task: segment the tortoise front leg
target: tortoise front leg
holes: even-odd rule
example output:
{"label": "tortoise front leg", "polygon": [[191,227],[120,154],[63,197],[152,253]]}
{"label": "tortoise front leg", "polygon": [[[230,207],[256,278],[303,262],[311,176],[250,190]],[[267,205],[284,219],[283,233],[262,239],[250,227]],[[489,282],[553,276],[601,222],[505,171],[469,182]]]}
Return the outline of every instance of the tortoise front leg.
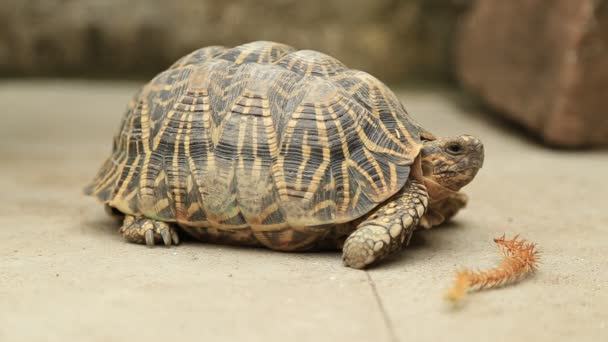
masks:
{"label": "tortoise front leg", "polygon": [[371,215],[358,225],[357,229],[347,238],[343,248],[343,260],[346,266],[357,268],[363,268],[384,258],[388,255],[400,250],[403,245],[407,245],[412,234],[425,212],[428,201],[428,196],[425,186],[411,179],[398,194],[380,207]]}

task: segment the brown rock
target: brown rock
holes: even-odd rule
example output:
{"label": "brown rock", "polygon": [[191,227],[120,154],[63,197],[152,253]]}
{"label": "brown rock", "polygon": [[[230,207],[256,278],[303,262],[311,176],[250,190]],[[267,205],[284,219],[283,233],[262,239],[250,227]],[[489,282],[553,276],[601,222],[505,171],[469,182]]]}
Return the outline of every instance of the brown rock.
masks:
{"label": "brown rock", "polygon": [[477,1],[464,19],[457,51],[457,72],[463,84],[478,94],[489,104],[513,119],[528,127],[550,144],[565,146],[608,145],[608,0],[484,0]]}
{"label": "brown rock", "polygon": [[108,0],[1,0],[0,5],[0,73],[20,75],[98,75],[113,77],[138,76],[147,77],[171,64],[174,60],[197,48],[209,45],[232,46],[255,40],[273,40],[304,48],[316,49],[335,56],[351,67],[365,70],[385,80],[399,80],[413,74],[444,77],[448,74],[449,44],[460,6],[451,1],[437,0],[305,0]]}

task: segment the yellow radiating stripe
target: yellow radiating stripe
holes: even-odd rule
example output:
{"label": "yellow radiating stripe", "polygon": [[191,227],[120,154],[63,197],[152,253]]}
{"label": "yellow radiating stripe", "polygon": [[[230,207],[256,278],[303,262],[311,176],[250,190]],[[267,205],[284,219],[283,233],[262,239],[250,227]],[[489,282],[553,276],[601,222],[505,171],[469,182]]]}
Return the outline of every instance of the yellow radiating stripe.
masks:
{"label": "yellow radiating stripe", "polygon": [[[193,179],[192,178],[192,173],[191,173],[186,176],[186,193],[190,194],[189,193],[194,189]],[[184,144],[188,143],[185,140]],[[189,161],[188,161],[189,163],[191,162]]]}
{"label": "yellow radiating stripe", "polygon": [[313,213],[315,213],[315,214],[326,208],[334,206],[335,208],[336,204],[333,200],[325,200],[316,204],[313,209]]}
{"label": "yellow radiating stripe", "polygon": [[291,60],[288,62],[287,67],[289,70],[293,70],[292,69],[299,60],[293,56],[291,56]]}
{"label": "yellow radiating stripe", "polygon": [[141,156],[137,155],[133,162],[131,164],[128,174],[125,179],[120,188],[116,192],[114,197],[118,198],[118,197],[122,196],[123,192],[126,191],[128,185],[130,181],[134,175],[135,171],[137,168],[135,167],[139,162]]}
{"label": "yellow radiating stripe", "polygon": [[304,171],[308,162],[310,158],[310,154],[311,148],[308,142],[308,131],[305,131],[302,140],[302,144],[301,148],[302,158],[301,164],[299,165],[296,177],[295,185],[295,189],[302,192],[302,179]]}
{"label": "yellow radiating stripe", "polygon": [[[134,111],[137,108],[133,108],[130,113],[130,121],[128,127],[123,127],[120,134],[121,134],[120,144],[124,155],[125,156],[124,161],[121,162],[119,167],[117,168],[116,175],[118,178],[115,182],[114,186],[116,186],[119,181],[123,171],[126,165],[129,160],[129,151],[128,149],[131,135],[130,132],[126,140],[123,137],[128,129],[132,131],[135,119]],[[117,194],[117,189],[114,188],[112,192],[112,197],[115,197]],[[101,187],[104,188],[110,184],[110,182],[108,182]]]}
{"label": "yellow radiating stripe", "polygon": [[[342,150],[345,160],[341,164],[341,170],[343,189],[343,202],[338,208],[338,214],[342,214],[346,212],[350,201],[350,176],[348,172],[348,168],[346,160],[350,160],[350,152],[348,148],[348,144],[344,130],[341,123],[340,119],[337,114],[331,106],[329,106],[328,111],[333,121],[336,126],[340,140]],[[343,105],[342,101],[338,101],[338,105]]]}
{"label": "yellow radiating stripe", "polygon": [[273,88],[273,90],[279,94],[285,99],[289,98],[296,95],[297,94],[292,94],[285,91],[281,86],[281,84],[285,84],[283,83],[285,82],[279,79],[276,84]]}
{"label": "yellow radiating stripe", "polygon": [[265,221],[271,214],[279,210],[279,208],[280,208],[278,203],[274,202],[262,210],[258,216],[260,224],[261,223]]}
{"label": "yellow radiating stripe", "polygon": [[154,186],[157,187],[166,179],[166,173],[164,169],[161,169],[161,170],[155,179],[153,183]]}
{"label": "yellow radiating stripe", "polygon": [[[296,125],[301,113],[297,110],[301,109],[298,107],[292,114],[292,116],[288,122],[283,135],[284,146],[281,146],[281,150],[278,155],[277,156],[277,161],[272,168],[273,172],[273,176],[277,179],[276,184],[280,199],[285,201],[289,199],[286,181],[284,175],[284,156],[280,154],[281,151],[287,151],[289,147],[291,139]],[[276,143],[276,137],[275,140],[275,145]],[[274,134],[274,128],[273,131]]]}
{"label": "yellow radiating stripe", "polygon": [[330,151],[328,145],[327,127],[323,117],[322,109],[316,106],[315,111],[318,138],[320,141],[320,145],[322,149],[323,159],[322,163],[320,164],[312,178],[312,181],[304,198],[311,201],[314,195],[317,191],[323,179],[323,176],[326,172],[329,164],[330,158]]}
{"label": "yellow radiating stripe", "polygon": [[312,75],[313,65],[314,64],[310,61],[306,60],[306,68],[305,75]]}
{"label": "yellow radiating stripe", "polygon": [[389,163],[389,167],[391,180],[390,190],[394,190],[398,187],[397,182],[398,181],[397,172],[395,164],[391,163]]}
{"label": "yellow radiating stripe", "polygon": [[335,179],[333,174],[333,170],[331,170],[332,172],[331,171],[329,182],[325,182],[327,183],[323,186],[323,191],[330,191],[331,189],[335,189],[336,185]]}
{"label": "yellow radiating stripe", "polygon": [[398,126],[397,137],[384,125],[380,119],[380,114],[376,105],[375,106],[377,95],[377,91],[381,93],[380,95],[385,103],[391,106],[385,94],[378,87],[374,86],[370,91],[370,96],[374,105],[372,108],[372,112],[373,116],[377,118],[380,126],[379,128],[383,131],[386,136],[398,146],[405,151],[407,151],[407,146],[401,142],[400,137],[400,133],[404,133],[410,144],[415,143],[409,139],[407,134],[405,134],[405,129],[399,117],[396,116],[396,108],[389,108],[388,113],[391,115]]}
{"label": "yellow radiating stripe", "polygon": [[374,190],[377,194],[380,194],[380,190],[377,185],[369,174],[357,164],[355,163],[351,160],[349,160],[349,166],[357,170],[360,174],[364,176],[370,185]]}
{"label": "yellow radiating stripe", "polygon": [[189,218],[199,211],[200,207],[198,203],[191,203],[187,210],[187,220],[186,218],[185,222],[189,222]]}
{"label": "yellow radiating stripe", "polygon": [[361,188],[360,186],[355,189],[355,193],[353,197],[352,203],[352,207],[353,209],[357,206],[359,199],[359,198],[361,194]]}
{"label": "yellow radiating stripe", "polygon": [[[210,78],[206,79],[208,82],[209,88],[213,89],[214,92],[220,94],[222,97],[223,98],[225,94],[224,93],[224,89],[214,80],[216,79],[208,79]],[[226,74],[219,76],[217,78],[222,77],[222,79],[225,75]]]}
{"label": "yellow radiating stripe", "polygon": [[[378,91],[388,105],[390,101],[386,101],[387,97],[382,84],[375,84],[379,81],[375,81],[366,77],[362,79],[356,76],[350,76],[359,79],[359,82],[355,86],[348,90],[351,95],[356,94],[364,85],[368,85],[370,89],[370,97],[373,101],[378,95],[374,94]],[[417,144],[407,132],[399,117],[395,116],[398,110],[394,108],[390,108],[389,112],[394,118],[398,125],[401,132],[408,140],[409,144]],[[380,128],[384,131],[391,140],[406,151],[408,150],[405,144],[404,144],[390,132],[386,128],[383,124]],[[376,117],[380,115],[374,105],[372,114]],[[394,154],[386,151],[380,151],[385,153]],[[399,153],[395,155],[402,156]],[[340,77],[342,80],[344,77]],[[357,132],[360,133],[359,129]]]}
{"label": "yellow radiating stripe", "polygon": [[[399,157],[404,157],[404,154],[395,151],[378,145],[374,142],[369,139],[368,138],[363,129],[362,126],[357,124],[355,129],[356,133],[358,134],[359,138],[366,148],[374,152],[384,153],[392,155]],[[347,107],[347,112],[353,119],[357,123],[357,115],[348,104],[344,103],[346,109]],[[368,120],[368,118],[363,117],[364,120]]]}
{"label": "yellow radiating stripe", "polygon": [[243,62],[247,57],[250,53],[250,52],[244,49],[242,49],[237,57],[234,62],[236,64],[242,64]]}
{"label": "yellow radiating stripe", "polygon": [[[97,194],[108,186],[111,182],[113,180],[117,177],[116,170],[119,165],[122,162],[114,160],[114,154],[106,161],[112,164],[111,168],[101,177],[96,181],[96,185],[93,194]],[[121,157],[125,155],[121,154]]]}
{"label": "yellow radiating stripe", "polygon": [[158,200],[155,204],[154,208],[156,213],[160,213],[160,212],[168,207],[169,207],[169,199],[165,198]]}
{"label": "yellow radiating stripe", "polygon": [[125,196],[124,197],[125,201],[127,202],[131,200],[137,193],[137,188],[134,188],[132,191]]}
{"label": "yellow radiating stripe", "polygon": [[141,101],[140,103],[141,107],[140,123],[142,131],[142,143],[144,150],[144,155],[148,155],[150,151],[150,131],[149,112],[149,108],[145,102]]}
{"label": "yellow radiating stripe", "polygon": [[[207,170],[215,170],[215,157],[214,152],[212,149],[212,143],[214,148],[216,146],[213,141],[213,134],[212,129],[214,130],[217,128],[212,125],[211,113],[213,109],[210,107],[209,96],[206,91],[203,95],[203,110],[202,119],[203,123],[204,137],[207,138],[208,145],[207,156]],[[202,191],[202,189],[199,183],[199,187]]]}
{"label": "yellow radiating stripe", "polygon": [[[227,106],[228,110],[225,111],[225,115],[221,119],[217,126],[214,125],[214,128],[212,132],[212,139],[214,146],[217,146],[220,138],[223,133],[224,127],[226,123],[230,121],[233,115],[234,106],[238,106],[238,100],[242,97],[236,97],[230,107]],[[233,82],[233,85],[229,85],[229,86],[225,88],[226,90],[233,87],[235,83],[239,82]],[[224,99],[225,100],[227,99],[227,95]]]}
{"label": "yellow radiating stripe", "polygon": [[[126,158],[126,153],[123,152],[123,134],[125,127],[126,122],[123,122],[119,133],[115,138],[115,143],[117,150],[113,151],[113,155],[107,160],[112,163],[112,167],[101,178],[96,181],[96,187],[93,194],[97,194],[108,186],[113,181],[115,181],[115,178],[121,176],[116,171]],[[116,152],[119,152],[119,160],[115,160]],[[132,114],[132,107],[128,113]],[[123,120],[127,121],[128,116]]]}
{"label": "yellow radiating stripe", "polygon": [[149,168],[150,160],[152,152],[150,149],[151,129],[150,122],[149,109],[147,105],[144,101],[141,101],[142,110],[141,117],[142,136],[142,140],[144,152],[144,158],[140,172],[139,179],[139,186],[140,200],[138,204],[140,211],[144,212],[143,207],[145,206],[141,198],[141,193],[144,188],[148,193],[149,191],[147,181],[149,172]]}
{"label": "yellow radiating stripe", "polygon": [[[340,116],[339,118],[333,109],[333,108],[329,107],[328,109],[333,121],[336,125],[341,142],[342,150],[346,160],[350,158],[350,151],[348,148],[348,142],[346,138],[345,131],[340,120]],[[353,120],[353,124],[357,126],[357,119],[352,116],[352,112],[348,112],[349,109],[345,102],[341,98],[338,102],[338,106],[345,108],[347,113]]]}
{"label": "yellow radiating stripe", "polygon": [[174,200],[176,211],[176,219],[178,222],[181,221],[182,217],[186,210],[182,201],[181,190],[182,187],[180,183],[179,176],[179,155],[180,141],[183,133],[184,121],[184,117],[186,114],[182,113],[179,124],[178,129],[174,142],[173,160],[172,161],[173,175],[174,179],[173,180]]}
{"label": "yellow radiating stripe", "polygon": [[158,132],[154,138],[153,145],[153,150],[156,150],[158,147],[167,128],[172,119],[175,114],[175,109],[171,109],[167,114]]}
{"label": "yellow radiating stripe", "polygon": [[[251,175],[252,179],[256,180],[260,179],[261,171],[261,165],[262,161],[260,156],[258,152],[259,147],[258,146],[258,124],[260,119],[256,117],[252,117],[252,148],[254,156],[254,162],[252,166]],[[264,107],[262,110],[263,111],[267,110]]]}
{"label": "yellow radiating stripe", "polygon": [[[245,97],[245,102],[243,106],[243,113],[239,115],[238,134],[236,157],[238,159],[238,163],[236,167],[237,170],[242,171],[245,169],[243,152],[242,152],[245,142],[245,137],[248,127],[249,115],[251,108],[252,103],[252,99],[248,97]],[[238,201],[236,201],[236,208],[241,212],[240,206]],[[235,195],[235,201],[236,199],[236,193]],[[238,178],[237,183],[238,185]],[[236,172],[235,175],[236,178]]]}
{"label": "yellow radiating stripe", "polygon": [[249,98],[245,98],[245,103],[246,104],[242,105],[243,109],[243,113],[240,114],[238,119],[239,121],[237,147],[237,157],[238,155],[240,160],[239,163],[243,162],[242,161],[242,151],[244,143],[247,125],[248,114],[250,113],[251,105],[252,100]]}
{"label": "yellow radiating stripe", "polygon": [[[224,129],[226,125],[232,118],[235,114],[234,113],[235,107],[240,106],[239,101],[243,97],[239,97],[231,107],[224,119],[222,121],[220,132],[218,138],[224,134],[225,134]],[[238,203],[224,216],[218,217],[217,218],[214,214],[212,220],[219,219],[218,224],[224,224],[220,221],[226,221],[233,218],[237,216],[241,213]],[[241,151],[242,147],[240,142],[244,139],[244,132],[245,128],[242,122],[244,116],[237,118],[240,120],[237,146],[237,156],[240,156],[239,152]],[[228,180],[227,184],[230,184],[236,175],[236,168],[234,162],[226,179]],[[236,202],[237,194],[233,193],[227,198],[229,201],[228,203]],[[248,113],[249,108],[245,106],[243,112]],[[241,162],[241,158],[239,158],[239,163]],[[226,172],[226,169],[221,171]]]}
{"label": "yellow radiating stripe", "polygon": [[[356,94],[366,83],[360,80],[355,76],[359,82],[355,84],[356,85],[349,89],[348,90],[351,95],[351,96]],[[353,77],[352,74],[351,77]]]}
{"label": "yellow radiating stripe", "polygon": [[236,87],[241,85],[241,83],[239,82],[233,82],[229,84],[224,88],[224,92],[226,95],[224,98],[225,99],[227,98],[227,94],[229,91]]}
{"label": "yellow radiating stripe", "polygon": [[280,198],[285,198],[287,195],[287,189],[283,166],[284,160],[282,156],[280,156],[280,151],[278,145],[273,119],[270,110],[270,104],[267,98],[265,96],[262,100],[263,108],[263,124],[271,160],[272,164],[270,165],[272,177],[274,180],[276,188]]}
{"label": "yellow radiating stripe", "polygon": [[256,62],[260,64],[264,62],[264,57],[268,57],[268,61],[269,63],[271,59],[270,55],[271,56],[272,47],[268,47],[263,49],[259,52],[258,58]]}
{"label": "yellow radiating stripe", "polygon": [[348,164],[351,159],[345,159],[341,164],[341,170],[343,178],[343,202],[339,209],[339,214],[344,214],[348,208],[351,199],[350,194],[350,177],[348,171]]}
{"label": "yellow radiating stripe", "polygon": [[373,154],[366,149],[363,149],[365,155],[375,169],[377,174],[379,175],[381,183],[382,183],[382,188],[386,190],[387,185],[384,173],[383,172],[381,167],[377,161]]}
{"label": "yellow radiating stripe", "polygon": [[[388,101],[390,96],[386,93],[385,87],[381,84],[377,86],[376,85],[375,89],[385,101],[388,104],[390,104],[389,113],[394,119],[397,124],[401,134],[404,135],[408,143],[407,145],[400,142],[400,146],[407,152],[408,150],[407,146],[415,146],[418,144],[409,133],[405,127],[402,122],[403,118],[400,118],[396,113],[404,111],[400,108],[394,108],[393,101]],[[400,100],[396,99],[394,100],[398,102]],[[393,135],[388,135],[391,137]]]}
{"label": "yellow radiating stripe", "polygon": [[205,192],[203,186],[203,180],[201,177],[205,170],[201,170],[200,174],[197,166],[192,156],[190,147],[191,141],[191,136],[194,134],[201,134],[206,143],[207,171],[214,168],[214,155],[211,149],[210,133],[211,125],[211,118],[210,107],[208,99],[208,93],[204,90],[196,93],[197,97],[196,104],[202,104],[197,101],[201,100],[203,105],[201,116],[201,120],[203,125],[202,132],[192,132],[192,123],[194,119],[193,113],[188,116],[187,133],[185,134],[184,149],[190,167],[191,177],[196,185],[203,205],[197,202],[191,204],[188,209],[188,218],[198,211],[198,208],[203,211],[205,217],[209,217],[204,205],[205,199]]}

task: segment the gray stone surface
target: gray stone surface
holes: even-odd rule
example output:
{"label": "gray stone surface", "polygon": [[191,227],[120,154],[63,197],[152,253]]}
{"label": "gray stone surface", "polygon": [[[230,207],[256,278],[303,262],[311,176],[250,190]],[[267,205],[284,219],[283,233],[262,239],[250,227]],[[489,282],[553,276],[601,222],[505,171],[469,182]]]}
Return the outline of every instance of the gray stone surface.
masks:
{"label": "gray stone surface", "polygon": [[510,1],[487,0],[476,1],[471,11],[465,16],[457,49],[457,70],[462,83],[505,116],[521,124],[550,144],[564,146],[608,145],[608,96],[608,11],[608,0],[514,0]]}
{"label": "gray stone surface", "polygon": [[0,72],[19,75],[91,75],[122,78],[143,75],[147,77],[169,65],[178,58],[195,49],[209,45],[221,45],[232,46],[255,40],[273,40],[289,44],[302,49],[310,48],[334,55],[351,67],[363,69],[386,80],[395,80],[422,74],[428,77],[446,77],[449,69],[451,35],[458,15],[462,8],[457,1],[431,0],[408,0],[404,1],[382,0],[268,0],[264,1],[252,0],[103,0],[3,0],[0,4]]}
{"label": "gray stone surface", "polygon": [[[485,120],[481,113],[468,113],[467,106],[451,93],[432,91],[402,91],[398,94],[414,117],[435,134],[471,133],[480,136],[486,144],[486,164],[466,191],[471,197],[470,205],[450,225],[415,234],[412,246],[396,257],[366,272],[342,267],[339,253],[288,254],[259,249],[237,248],[189,242],[173,248],[148,248],[123,242],[114,223],[96,201],[81,196],[81,187],[92,178],[107,154],[124,106],[136,88],[136,84],[49,81],[39,82],[4,82],[0,85],[0,341],[286,341],[494,341],[602,341],[608,333],[608,263],[606,257],[608,212],[606,206],[608,154],[597,152],[570,153],[543,149],[510,131]],[[449,285],[455,270],[463,266],[486,267],[500,260],[491,238],[504,234],[519,234],[540,244],[543,254],[539,273],[519,285],[471,295],[459,310],[450,309],[440,297]]]}

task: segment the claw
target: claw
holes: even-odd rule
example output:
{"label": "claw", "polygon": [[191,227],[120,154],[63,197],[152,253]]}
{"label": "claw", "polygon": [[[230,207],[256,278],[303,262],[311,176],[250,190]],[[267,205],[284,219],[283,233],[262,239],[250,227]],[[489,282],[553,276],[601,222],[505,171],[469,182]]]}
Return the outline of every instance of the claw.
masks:
{"label": "claw", "polygon": [[165,228],[163,229],[161,229],[160,233],[164,243],[166,246],[170,246],[171,244],[172,238],[169,229]]}
{"label": "claw", "polygon": [[162,245],[169,246],[173,244],[177,245],[180,242],[178,234],[174,227],[165,222],[155,220],[144,217],[139,217],[135,218],[132,216],[126,215],[123,225],[120,229],[120,232],[127,241],[135,243],[144,243],[149,246]]}
{"label": "claw", "polygon": [[410,232],[406,234],[405,239],[405,244],[404,242],[403,246],[408,246],[410,242],[413,235],[414,230],[412,230],[414,229],[410,230]]}
{"label": "claw", "polygon": [[171,231],[171,237],[174,245],[178,245],[180,243],[179,236],[175,231]]}
{"label": "claw", "polygon": [[153,230],[149,229],[144,234],[146,245],[150,246],[154,246],[154,234]]}

